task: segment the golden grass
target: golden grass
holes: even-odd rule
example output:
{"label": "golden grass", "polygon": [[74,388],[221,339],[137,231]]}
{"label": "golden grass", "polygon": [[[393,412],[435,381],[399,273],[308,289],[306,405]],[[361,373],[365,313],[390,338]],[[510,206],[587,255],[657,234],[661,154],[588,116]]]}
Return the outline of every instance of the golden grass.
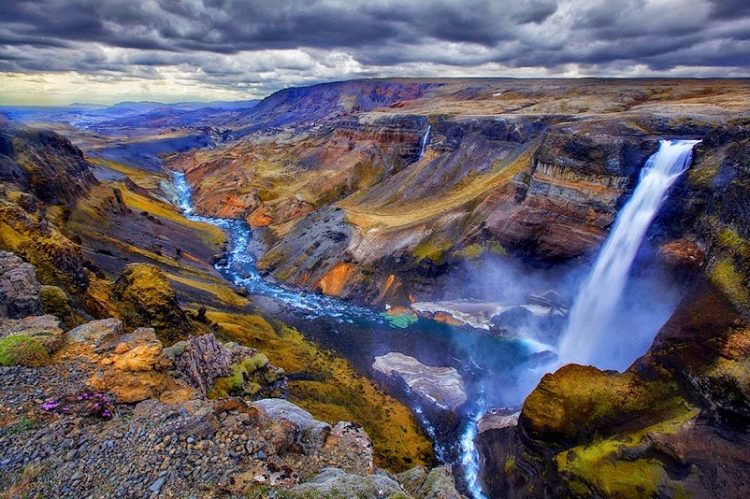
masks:
{"label": "golden grass", "polygon": [[221,302],[231,307],[239,308],[244,307],[250,304],[250,300],[237,294],[221,280],[217,279],[213,279],[210,275],[206,274],[203,277],[212,281],[189,277],[168,272],[167,277],[171,280],[192,288],[208,293],[214,296]]}
{"label": "golden grass", "polygon": [[160,181],[166,178],[166,175],[160,173],[148,171],[129,166],[115,161],[92,157],[87,157],[86,160],[93,164],[122,174],[128,177],[138,185],[147,189],[154,189],[158,187]]}
{"label": "golden grass", "polygon": [[508,163],[495,165],[492,171],[484,175],[478,175],[458,188],[443,196],[432,198],[408,205],[390,205],[386,208],[371,208],[356,205],[356,200],[348,199],[339,204],[345,211],[347,220],[364,231],[374,228],[398,228],[410,226],[425,222],[433,218],[469,203],[486,195],[491,191],[507,184],[514,176],[528,168],[536,147],[536,143],[522,152]]}

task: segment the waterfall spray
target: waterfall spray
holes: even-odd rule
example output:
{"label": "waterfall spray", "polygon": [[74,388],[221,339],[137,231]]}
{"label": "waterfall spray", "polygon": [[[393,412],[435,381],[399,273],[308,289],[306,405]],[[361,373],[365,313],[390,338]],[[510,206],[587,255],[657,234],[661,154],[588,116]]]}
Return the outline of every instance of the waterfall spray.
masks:
{"label": "waterfall spray", "polygon": [[693,146],[701,141],[689,140],[662,140],[657,152],[650,157],[641,172],[639,182],[631,198],[619,213],[616,222],[578,296],[571,311],[568,325],[562,336],[558,351],[560,363],[570,363],[593,364],[601,368],[623,369],[638,355],[642,353],[643,345],[633,344],[630,338],[624,338],[611,333],[613,318],[627,283],[628,275],[642,241],[650,224],[667,195],[668,190],[674,182],[690,165]]}

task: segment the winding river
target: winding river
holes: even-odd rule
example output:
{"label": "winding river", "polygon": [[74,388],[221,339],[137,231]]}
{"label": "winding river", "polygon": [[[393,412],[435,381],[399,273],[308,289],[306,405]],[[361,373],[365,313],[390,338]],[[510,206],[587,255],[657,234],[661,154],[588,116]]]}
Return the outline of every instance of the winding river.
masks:
{"label": "winding river", "polygon": [[516,406],[520,401],[515,389],[517,378],[526,370],[525,364],[535,351],[522,341],[496,338],[482,332],[452,327],[435,321],[420,319],[404,328],[394,328],[375,311],[334,298],[281,285],[264,279],[256,270],[254,255],[249,248],[253,232],[244,220],[214,218],[197,215],[191,201],[191,188],[183,173],[172,172],[179,207],[187,218],[221,227],[227,234],[229,242],[226,262],[216,267],[219,272],[236,285],[245,287],[251,295],[266,299],[282,319],[299,329],[309,338],[347,358],[361,370],[373,377],[372,363],[375,357],[392,352],[400,352],[416,358],[426,365],[455,367],[464,379],[469,400],[457,415],[460,424],[448,428],[421,406],[416,397],[394,388],[393,394],[408,404],[425,431],[433,441],[437,460],[460,465],[464,471],[465,485],[474,498],[484,497],[478,482],[478,464],[473,438],[476,434],[476,421],[483,410],[490,407]]}

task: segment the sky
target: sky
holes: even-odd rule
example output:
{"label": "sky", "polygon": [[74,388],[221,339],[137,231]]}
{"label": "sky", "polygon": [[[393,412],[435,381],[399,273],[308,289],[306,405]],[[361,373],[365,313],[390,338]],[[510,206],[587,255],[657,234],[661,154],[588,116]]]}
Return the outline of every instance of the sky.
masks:
{"label": "sky", "polygon": [[2,0],[0,11],[0,104],[67,104],[75,102],[110,103],[126,100],[155,100],[165,102],[204,100],[239,100],[260,98],[282,88],[345,79],[380,77],[580,77],[585,76],[750,77],[750,0],[309,0]]}

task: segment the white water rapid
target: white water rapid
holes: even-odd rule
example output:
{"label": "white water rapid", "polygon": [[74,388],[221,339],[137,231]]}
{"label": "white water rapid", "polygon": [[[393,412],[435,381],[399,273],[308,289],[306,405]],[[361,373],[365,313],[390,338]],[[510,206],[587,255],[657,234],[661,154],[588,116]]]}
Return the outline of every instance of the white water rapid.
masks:
{"label": "white water rapid", "polygon": [[631,198],[622,209],[590,273],[579,292],[571,311],[568,324],[561,338],[558,350],[560,363],[593,364],[600,368],[623,370],[649,345],[634,344],[631,338],[617,336],[613,331],[613,320],[626,285],[631,267],[648,228],[664,200],[671,185],[690,165],[694,145],[701,141],[691,140],[662,140],[657,152],[650,157],[641,172],[638,184]]}

